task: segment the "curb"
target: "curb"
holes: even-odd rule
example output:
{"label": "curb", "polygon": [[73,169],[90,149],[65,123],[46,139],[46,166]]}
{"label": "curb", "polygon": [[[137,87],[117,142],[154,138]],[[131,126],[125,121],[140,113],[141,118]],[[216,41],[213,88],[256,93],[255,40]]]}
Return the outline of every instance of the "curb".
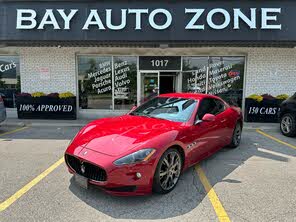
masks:
{"label": "curb", "polygon": [[82,127],[86,125],[86,124],[91,121],[86,121],[82,123],[74,123],[56,122],[21,122],[5,122],[0,125],[3,126],[10,126],[25,127],[27,126],[36,127],[34,126],[38,127],[42,126],[49,127]]}

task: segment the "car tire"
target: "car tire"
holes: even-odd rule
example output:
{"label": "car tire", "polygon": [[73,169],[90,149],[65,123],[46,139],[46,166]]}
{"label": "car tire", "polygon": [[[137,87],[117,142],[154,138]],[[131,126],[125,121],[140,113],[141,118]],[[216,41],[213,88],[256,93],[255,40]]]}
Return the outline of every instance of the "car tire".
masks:
{"label": "car tire", "polygon": [[296,115],[294,115],[291,113],[286,113],[281,117],[280,126],[281,131],[283,135],[290,137],[295,137],[296,135]]}
{"label": "car tire", "polygon": [[157,165],[153,180],[153,192],[155,193],[162,194],[166,194],[170,192],[174,189],[178,182],[181,174],[183,164],[183,160],[181,155],[179,151],[178,150],[174,148],[170,148],[162,155]]}
{"label": "car tire", "polygon": [[232,137],[231,142],[228,147],[231,148],[236,148],[240,145],[241,139],[242,128],[240,123],[237,123],[235,129],[234,129]]}

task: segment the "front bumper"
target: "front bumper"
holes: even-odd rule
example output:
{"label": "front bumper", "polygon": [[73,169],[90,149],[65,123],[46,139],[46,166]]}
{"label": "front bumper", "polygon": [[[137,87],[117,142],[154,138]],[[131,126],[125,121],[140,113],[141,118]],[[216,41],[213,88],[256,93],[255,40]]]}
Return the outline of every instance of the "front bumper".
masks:
{"label": "front bumper", "polygon": [[[107,192],[115,195],[119,195],[123,196],[128,195],[143,195],[151,193],[152,191],[153,178],[156,167],[157,162],[155,157],[150,159],[148,162],[135,164],[132,165],[116,166],[113,163],[115,159],[114,157],[95,152],[89,149],[81,148],[79,152],[73,153],[65,153],[65,160],[67,164],[69,172],[73,174],[77,173],[83,176],[85,176],[89,179],[89,183],[97,186],[101,188]],[[102,181],[94,180],[92,176],[84,175],[81,171],[73,169],[67,160],[67,155],[77,158],[81,163],[85,163],[94,165],[100,168],[106,172],[106,178]],[[141,179],[136,176],[137,172],[141,174]]]}

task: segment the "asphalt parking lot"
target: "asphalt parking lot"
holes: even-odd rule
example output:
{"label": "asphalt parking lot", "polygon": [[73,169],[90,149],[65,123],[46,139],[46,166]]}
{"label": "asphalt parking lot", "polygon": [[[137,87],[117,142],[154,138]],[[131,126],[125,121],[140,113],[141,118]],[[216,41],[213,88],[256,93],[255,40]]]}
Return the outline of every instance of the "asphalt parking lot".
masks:
{"label": "asphalt parking lot", "polygon": [[66,168],[62,158],[65,150],[70,140],[78,131],[80,127],[12,127],[2,126],[0,132],[0,221],[117,221],[224,221],[296,221],[296,185],[296,138],[288,138],[281,135],[278,129],[273,129],[261,131],[250,129],[243,132],[241,147],[234,150],[224,149],[184,173],[175,190],[165,196],[157,195],[138,197],[117,197],[111,196],[94,187],[84,190],[76,185]]}

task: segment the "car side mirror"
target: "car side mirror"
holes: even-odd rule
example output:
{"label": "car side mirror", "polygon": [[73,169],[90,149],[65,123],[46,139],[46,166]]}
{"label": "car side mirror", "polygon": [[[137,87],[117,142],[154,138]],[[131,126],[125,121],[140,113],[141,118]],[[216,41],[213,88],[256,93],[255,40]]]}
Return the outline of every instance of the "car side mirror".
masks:
{"label": "car side mirror", "polygon": [[215,121],[215,115],[211,114],[205,114],[202,119],[203,122],[211,122]]}
{"label": "car side mirror", "polygon": [[195,125],[197,125],[203,122],[202,120],[196,120],[194,124]]}

